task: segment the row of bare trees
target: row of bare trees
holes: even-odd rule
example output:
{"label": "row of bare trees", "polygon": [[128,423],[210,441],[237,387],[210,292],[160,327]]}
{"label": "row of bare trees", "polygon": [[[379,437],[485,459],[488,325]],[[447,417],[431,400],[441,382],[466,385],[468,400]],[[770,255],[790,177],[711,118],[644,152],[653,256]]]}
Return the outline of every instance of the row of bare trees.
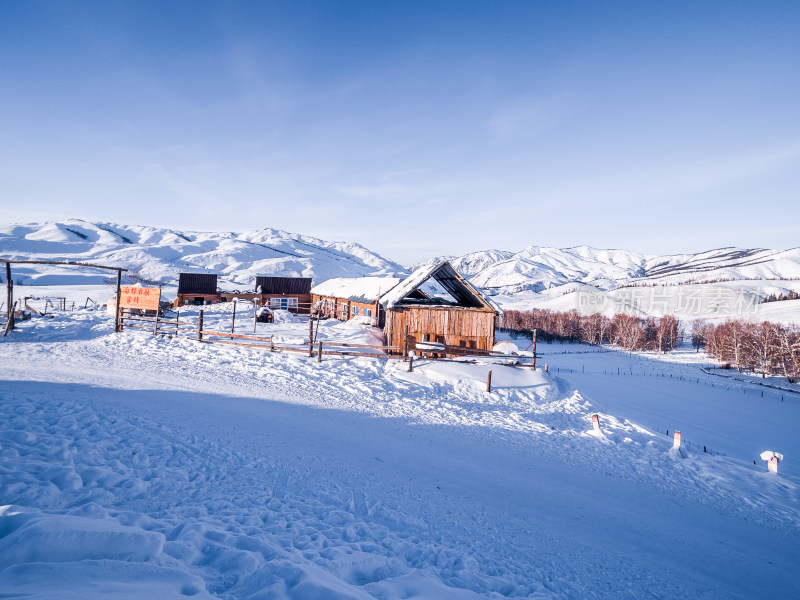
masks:
{"label": "row of bare trees", "polygon": [[649,350],[661,352],[671,352],[680,341],[680,329],[678,320],[671,316],[642,318],[630,315],[618,314],[611,318],[598,313],[591,315],[582,315],[575,310],[564,312],[558,312],[545,309],[534,309],[529,311],[506,310],[498,319],[498,327],[513,330],[538,330],[540,339],[547,341],[572,341],[589,343],[595,345],[606,343],[615,344],[627,350]]}
{"label": "row of bare trees", "polygon": [[765,377],[770,374],[785,375],[792,384],[800,378],[800,328],[793,325],[787,326],[770,322],[757,323],[740,320],[730,320],[718,325],[714,325],[701,321],[692,322],[692,345],[698,349],[704,347],[707,353],[721,362],[729,364],[740,372],[744,370],[759,372]]}

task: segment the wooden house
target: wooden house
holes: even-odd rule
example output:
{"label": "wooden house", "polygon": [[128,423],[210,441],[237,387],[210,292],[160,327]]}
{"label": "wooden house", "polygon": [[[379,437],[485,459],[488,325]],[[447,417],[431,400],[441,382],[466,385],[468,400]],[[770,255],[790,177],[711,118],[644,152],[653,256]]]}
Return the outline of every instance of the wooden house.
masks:
{"label": "wooden house", "polygon": [[293,313],[309,313],[311,305],[311,288],[312,278],[291,277],[257,276],[253,291],[243,292],[237,291],[221,292],[221,301],[230,301],[234,298],[247,299],[255,302],[262,306],[267,306],[273,310],[287,310]]}
{"label": "wooden house", "polygon": [[407,333],[410,342],[430,341],[452,346],[488,351],[494,346],[495,319],[500,310],[461,275],[445,260],[419,269],[381,297],[380,304],[387,314],[384,329],[387,346],[404,346]]}
{"label": "wooden house", "polygon": [[197,304],[201,305],[205,304],[218,303],[220,300],[220,295],[217,288],[217,274],[179,273],[178,293],[175,305],[180,306],[188,304]]}
{"label": "wooden house", "polygon": [[493,348],[495,319],[499,311],[478,289],[473,286],[445,260],[419,269],[405,279],[385,277],[341,278],[329,280],[312,288],[312,300],[315,309],[325,316],[346,320],[356,317],[372,317],[376,326],[383,328],[388,346],[404,347],[407,334],[412,346],[417,342],[429,341],[452,346],[487,351]]}
{"label": "wooden house", "polygon": [[308,313],[312,302],[311,290],[312,284],[312,278],[290,277],[257,276],[255,293],[260,293],[262,305],[268,306],[272,309],[288,310],[292,312],[299,312]]}
{"label": "wooden house", "polygon": [[345,321],[355,317],[363,317],[372,318],[375,325],[379,327],[383,326],[385,319],[385,312],[380,303],[380,299],[383,294],[399,284],[402,279],[391,277],[362,277],[360,278],[337,278],[325,281],[311,289],[312,301],[315,310],[325,317],[332,317]]}

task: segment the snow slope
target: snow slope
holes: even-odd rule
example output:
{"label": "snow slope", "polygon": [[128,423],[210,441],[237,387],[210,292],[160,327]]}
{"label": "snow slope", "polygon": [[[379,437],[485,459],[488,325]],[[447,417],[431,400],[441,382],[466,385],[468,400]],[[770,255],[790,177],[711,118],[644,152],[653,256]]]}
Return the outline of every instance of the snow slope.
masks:
{"label": "snow slope", "polygon": [[[552,372],[497,365],[417,361],[413,374],[401,360],[328,357],[321,363],[300,355],[127,332],[115,335],[103,311],[86,309],[28,321],[0,343],[0,489],[5,507],[0,510],[0,589],[6,598],[324,598],[783,598],[800,596],[800,480],[793,462],[800,451],[794,429],[800,413],[797,398],[775,405],[733,383],[704,403],[703,386],[673,377],[630,377],[636,394],[622,403],[611,379],[594,385],[567,372],[575,346],[545,348]],[[698,442],[717,431],[721,454],[670,450],[671,439],[640,423],[657,417],[671,428],[680,425]],[[753,442],[725,429],[738,418],[732,412],[715,424],[713,414],[728,402],[747,415],[756,403],[771,403],[750,426],[761,436]],[[787,457],[777,477],[749,459],[764,439]],[[717,381],[694,366],[652,361],[647,371]],[[304,337],[306,323],[258,324],[263,335],[273,328],[287,338]],[[625,355],[601,353],[591,368],[611,370]],[[326,336],[370,336],[349,323],[347,332],[325,331]],[[591,414],[599,412],[603,432],[592,432]],[[494,392],[485,392],[487,370],[493,369]],[[225,319],[224,304],[211,311],[210,319]],[[237,330],[245,333],[253,324],[245,319]]]}
{"label": "snow slope", "polygon": [[[222,286],[251,288],[256,275],[269,275],[311,277],[317,282],[336,277],[358,277],[368,275],[396,275],[405,273],[404,268],[354,243],[332,242],[272,229],[264,229],[242,233],[184,232],[149,227],[87,222],[73,218],[67,221],[51,223],[0,226],[0,256],[14,259],[72,261],[125,267],[154,282],[165,284],[176,283],[179,271],[212,272],[220,274]],[[27,267],[15,265],[13,277],[31,285],[76,284],[101,284],[109,275],[96,270],[77,270],[54,267]]]}

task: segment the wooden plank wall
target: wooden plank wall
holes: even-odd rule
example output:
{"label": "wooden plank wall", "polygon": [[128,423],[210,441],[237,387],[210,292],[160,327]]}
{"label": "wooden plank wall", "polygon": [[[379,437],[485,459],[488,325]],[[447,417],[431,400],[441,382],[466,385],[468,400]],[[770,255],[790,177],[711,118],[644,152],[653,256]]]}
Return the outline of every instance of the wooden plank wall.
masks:
{"label": "wooden plank wall", "polygon": [[408,326],[409,336],[415,340],[422,341],[427,334],[429,341],[438,341],[448,345],[470,347],[483,350],[491,350],[494,344],[494,327],[495,313],[491,310],[459,307],[398,307],[387,312],[385,332],[388,346],[403,346],[405,327]]}

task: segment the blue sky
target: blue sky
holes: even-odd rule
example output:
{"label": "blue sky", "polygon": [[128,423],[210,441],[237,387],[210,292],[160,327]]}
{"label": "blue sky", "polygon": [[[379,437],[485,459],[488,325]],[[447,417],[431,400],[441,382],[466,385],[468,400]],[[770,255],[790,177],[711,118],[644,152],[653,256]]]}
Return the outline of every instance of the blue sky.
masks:
{"label": "blue sky", "polygon": [[678,253],[727,246],[788,248],[800,245],[800,17],[799,2],[409,2],[88,2],[0,1],[0,196],[4,222],[41,221],[69,217],[200,230],[244,230],[271,227],[333,240],[355,241],[407,265],[431,256],[491,249],[519,250],[530,244],[563,247],[585,244],[655,253]]}

